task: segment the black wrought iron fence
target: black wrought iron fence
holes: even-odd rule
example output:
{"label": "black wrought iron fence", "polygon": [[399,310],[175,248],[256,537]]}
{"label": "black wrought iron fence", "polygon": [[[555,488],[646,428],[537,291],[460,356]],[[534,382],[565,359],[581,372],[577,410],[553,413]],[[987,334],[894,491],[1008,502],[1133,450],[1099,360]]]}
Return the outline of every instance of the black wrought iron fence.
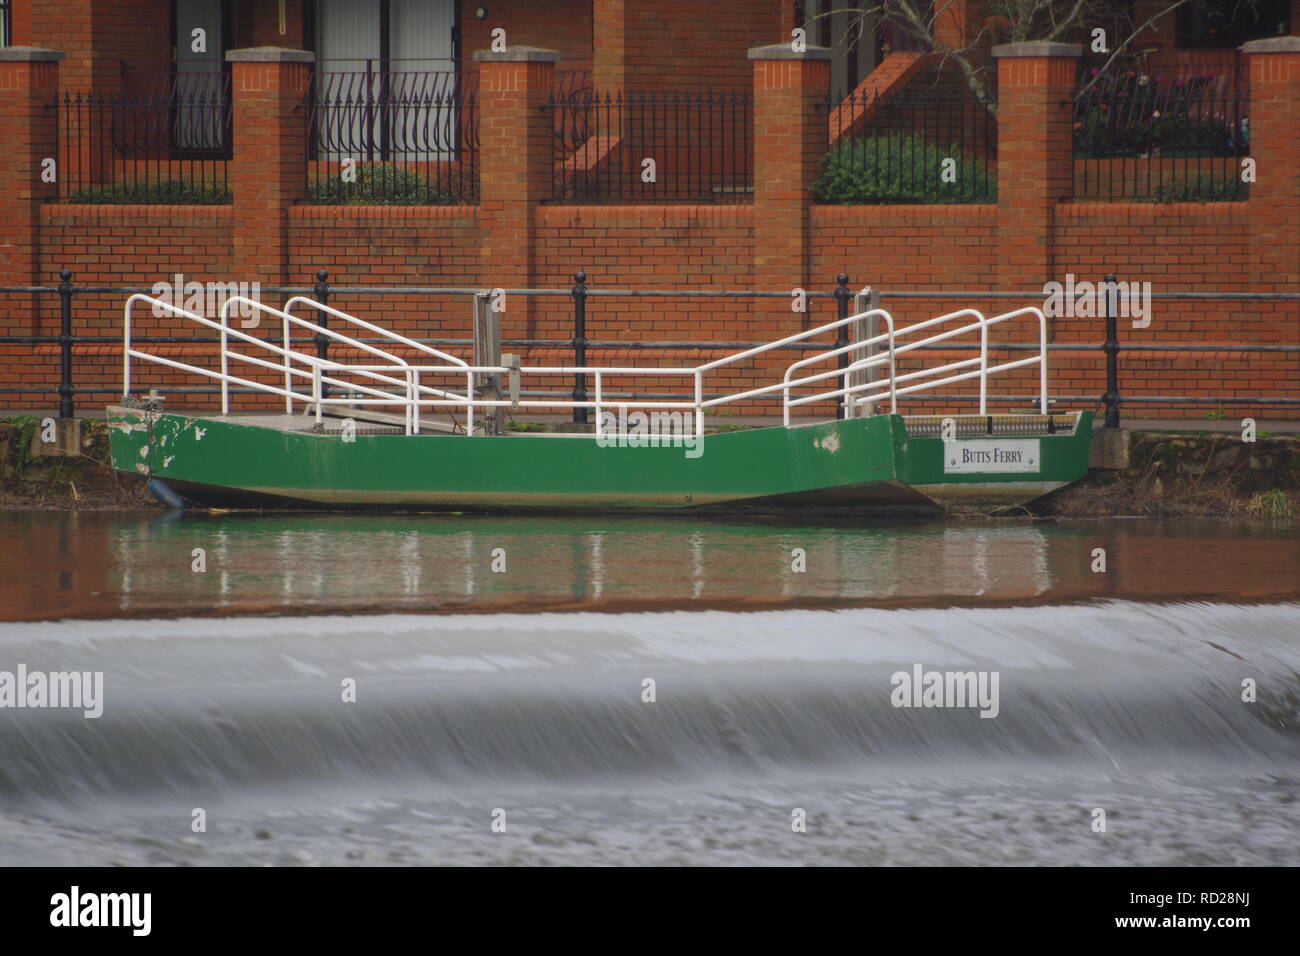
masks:
{"label": "black wrought iron fence", "polygon": [[71,202],[110,203],[227,203],[231,201],[227,163],[231,156],[232,130],[231,74],[219,64],[182,63],[169,72],[124,74],[122,90],[109,93],[64,92],[56,97],[61,152],[58,178],[61,199]]}
{"label": "black wrought iron fence", "polygon": [[[1289,410],[1300,407],[1300,398],[1292,387],[1279,394],[1218,377],[1222,389],[1195,394],[1123,394],[1121,387],[1125,381],[1124,352],[1134,353],[1134,368],[1150,381],[1149,355],[1239,354],[1245,357],[1257,355],[1270,365],[1300,357],[1300,341],[1260,344],[1121,341],[1121,325],[1112,304],[1095,320],[1096,342],[1048,343],[1049,354],[1102,353],[1105,362],[1104,393],[1053,395],[1055,401],[1095,403],[1107,427],[1118,427],[1122,405],[1183,407],[1248,406]],[[502,339],[502,347],[571,347],[575,366],[584,366],[587,349],[665,350],[670,351],[739,350],[769,343],[749,340],[634,341],[589,337],[588,300],[632,300],[644,298],[721,302],[727,300],[789,300],[789,291],[589,289],[586,275],[577,272],[572,289],[505,289],[510,296],[569,298],[573,305],[573,337]],[[72,272],[63,270],[59,286],[0,286],[0,295],[30,296],[33,302],[50,295],[58,302],[60,334],[0,335],[0,345],[57,345],[58,385],[0,385],[0,395],[57,396],[59,417],[73,417],[75,396],[120,396],[121,381],[101,384],[74,383],[75,349],[84,346],[120,345],[123,336],[77,332],[76,297],[154,292],[148,287],[74,285]],[[260,292],[273,295],[312,295],[323,304],[339,294],[403,301],[441,297],[467,299],[485,294],[483,289],[453,288],[330,286],[326,270],[319,270],[315,285],[266,287]],[[1042,291],[935,290],[877,291],[884,305],[895,301],[1025,303],[1042,297]],[[1295,303],[1300,308],[1300,293],[1167,291],[1150,294],[1161,302],[1196,301],[1211,303]],[[834,318],[848,318],[856,295],[842,273],[836,287],[805,292],[819,313],[834,303]],[[212,335],[156,335],[134,334],[134,343],[166,343],[198,348],[218,341]],[[801,342],[777,347],[790,352],[823,350],[832,343],[838,348],[849,345],[848,326],[841,326],[833,340]],[[605,392],[610,399],[692,399],[683,392]],[[161,387],[163,394],[214,395],[221,391],[216,386]],[[1038,343],[989,343],[989,353],[1038,351]],[[472,338],[417,337],[415,341],[434,346],[472,346]],[[292,339],[298,344],[314,343],[320,359],[328,358],[329,338],[319,334]],[[576,375],[572,392],[537,392],[532,395],[572,395],[576,402],[586,396],[587,376]],[[915,394],[908,401],[935,402],[975,399],[976,395]],[[947,342],[920,348],[967,351],[981,348],[976,342]],[[996,400],[1028,405],[1037,401],[1035,394],[1002,394]],[[231,388],[232,393],[250,393],[248,388]],[[846,368],[848,356],[840,356],[840,368]],[[327,315],[315,319],[328,328]]]}
{"label": "black wrought iron fence", "polygon": [[592,134],[592,120],[590,106],[592,100],[593,76],[590,71],[557,71],[553,98],[551,104],[553,114],[554,136],[565,142],[584,143]]}
{"label": "black wrought iron fence", "polygon": [[886,95],[856,90],[845,98],[827,100],[829,149],[813,193],[818,202],[848,204],[898,203],[992,203],[997,199],[996,165],[997,127],[995,114],[964,88],[950,82],[939,85],[923,80]]}
{"label": "black wrought iron fence", "polygon": [[1085,199],[1129,199],[1161,202],[1246,200],[1249,188],[1242,162],[1250,148],[1248,79],[1239,55],[1229,66],[1148,67],[1139,60],[1105,69],[1084,64],[1080,70],[1073,112],[1074,165],[1074,197]]}
{"label": "black wrought iron fence", "polygon": [[364,69],[333,70],[327,62],[313,76],[307,96],[305,114],[309,141],[308,200],[330,204],[442,204],[478,202],[478,74],[451,69],[385,69],[383,61],[364,61]]}
{"label": "black wrought iron fence", "polygon": [[655,91],[603,93],[581,87],[565,95],[552,95],[548,105],[555,114],[552,157],[552,199],[559,202],[640,202],[675,201],[730,203],[747,201],[753,187],[752,156],[753,99],[744,91]]}

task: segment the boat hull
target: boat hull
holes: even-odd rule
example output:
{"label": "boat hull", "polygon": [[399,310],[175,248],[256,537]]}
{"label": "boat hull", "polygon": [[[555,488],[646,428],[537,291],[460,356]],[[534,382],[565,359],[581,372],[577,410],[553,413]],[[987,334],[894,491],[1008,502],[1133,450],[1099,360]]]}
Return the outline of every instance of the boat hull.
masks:
{"label": "boat hull", "polygon": [[584,512],[845,510],[932,511],[945,507],[1003,507],[1020,504],[1077,479],[1086,473],[1091,416],[1084,414],[1073,434],[1038,437],[1041,459],[1033,471],[1010,474],[944,474],[944,441],[910,436],[902,416],[884,415],[790,428],[771,427],[707,435],[697,448],[602,445],[590,436],[518,434],[499,436],[373,434],[310,430],[310,419],[297,418],[295,427],[266,427],[251,418],[175,414],[112,406],[108,411],[113,466],[162,481],[194,504],[231,507],[461,511],[580,511]]}

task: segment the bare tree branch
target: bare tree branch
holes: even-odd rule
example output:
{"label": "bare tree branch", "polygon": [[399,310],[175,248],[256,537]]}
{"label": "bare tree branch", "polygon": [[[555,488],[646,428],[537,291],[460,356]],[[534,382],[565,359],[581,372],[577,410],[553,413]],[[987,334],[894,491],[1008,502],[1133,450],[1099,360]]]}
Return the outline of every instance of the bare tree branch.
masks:
{"label": "bare tree branch", "polygon": [[[992,31],[989,16],[972,37],[963,38],[961,46],[950,46],[937,37],[935,27],[949,12],[957,0],[944,0],[931,5],[925,0],[870,0],[864,3],[840,0],[836,7],[815,13],[813,20],[847,14],[850,28],[860,39],[887,25],[910,41],[920,52],[937,57],[941,69],[955,65],[973,96],[990,112],[997,112],[988,77],[992,69],[987,60],[987,49]],[[1111,0],[1008,0],[990,7],[1008,28],[1004,35],[1009,42],[1056,41],[1080,35],[1100,24],[1114,25],[1121,16],[1124,21],[1110,44],[1109,56],[1093,77],[1076,93],[1083,96],[1113,65],[1118,58],[1138,42],[1144,32],[1161,20],[1176,13],[1179,8],[1202,0],[1175,0],[1137,25],[1128,18],[1125,8]],[[1240,0],[1239,7],[1255,7],[1258,0]]]}

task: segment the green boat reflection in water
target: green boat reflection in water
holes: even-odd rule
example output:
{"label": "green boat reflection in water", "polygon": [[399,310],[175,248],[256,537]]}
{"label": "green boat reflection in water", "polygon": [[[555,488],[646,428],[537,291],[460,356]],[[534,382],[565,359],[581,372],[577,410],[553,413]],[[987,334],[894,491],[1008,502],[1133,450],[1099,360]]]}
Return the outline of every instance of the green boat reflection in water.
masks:
{"label": "green boat reflection in water", "polygon": [[[190,511],[155,514],[24,512],[0,514],[0,538],[12,546],[0,551],[0,619],[250,614],[576,610],[676,610],[1067,603],[1094,599],[1284,601],[1300,599],[1300,550],[1291,521],[1242,522],[1141,520],[1027,522],[969,518],[942,521],[750,516],[700,519],[677,516],[473,516],[397,513],[343,514]],[[1107,573],[1093,571],[1096,548],[1107,551]],[[203,553],[202,573],[195,572],[195,548]]]}

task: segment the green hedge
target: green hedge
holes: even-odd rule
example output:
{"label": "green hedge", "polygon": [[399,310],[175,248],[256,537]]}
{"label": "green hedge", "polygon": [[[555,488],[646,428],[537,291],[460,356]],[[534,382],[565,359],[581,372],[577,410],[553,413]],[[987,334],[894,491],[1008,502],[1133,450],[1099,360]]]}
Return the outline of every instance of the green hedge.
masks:
{"label": "green hedge", "polygon": [[1202,174],[1192,178],[1164,184],[1159,187],[1149,201],[1165,203],[1185,202],[1247,201],[1248,197],[1248,185],[1236,177],[1225,178]]}
{"label": "green hedge", "polygon": [[[943,149],[913,135],[856,137],[840,141],[822,160],[822,176],[811,188],[818,202],[829,204],[914,203],[921,204],[965,203],[988,203],[996,201],[996,182],[983,159],[968,156],[956,147]],[[955,159],[955,182],[943,182],[941,177],[946,159]]]}
{"label": "green hedge", "polygon": [[71,193],[67,202],[81,204],[193,204],[206,205],[229,204],[233,201],[232,192],[226,187],[201,184],[178,180],[169,180],[155,183],[140,183],[106,184],[80,188]]}
{"label": "green hedge", "polygon": [[339,174],[311,183],[308,189],[308,202],[320,204],[413,205],[445,205],[457,203],[457,199],[449,193],[437,187],[427,179],[398,165],[379,163],[362,163],[355,168],[356,178],[354,182],[345,182]]}

